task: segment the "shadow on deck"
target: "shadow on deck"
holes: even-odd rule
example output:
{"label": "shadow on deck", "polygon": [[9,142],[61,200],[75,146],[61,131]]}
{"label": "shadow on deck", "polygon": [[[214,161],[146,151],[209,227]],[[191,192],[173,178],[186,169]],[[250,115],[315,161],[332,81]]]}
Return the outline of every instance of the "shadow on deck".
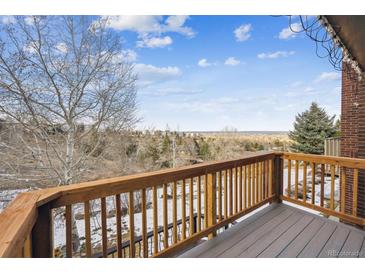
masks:
{"label": "shadow on deck", "polygon": [[215,257],[224,257],[228,258],[237,257],[308,257],[365,257],[365,232],[352,226],[334,221],[285,204],[277,204],[275,203],[262,210],[218,235],[214,239],[205,242],[191,249],[180,256],[193,258],[200,257],[210,258]]}

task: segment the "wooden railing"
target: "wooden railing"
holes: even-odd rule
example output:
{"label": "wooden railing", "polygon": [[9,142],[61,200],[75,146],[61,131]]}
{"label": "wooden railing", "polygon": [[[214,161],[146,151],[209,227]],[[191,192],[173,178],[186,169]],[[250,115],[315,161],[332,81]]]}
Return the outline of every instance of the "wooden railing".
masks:
{"label": "wooden railing", "polygon": [[[220,228],[224,227],[253,210],[277,198],[273,193],[275,173],[274,163],[278,158],[275,153],[260,153],[256,155],[229,161],[206,163],[182,168],[170,169],[60,187],[23,194],[13,201],[0,217],[0,256],[5,257],[30,256],[35,257],[53,257],[63,253],[67,257],[91,257],[99,251],[107,258],[109,247],[115,245],[118,257],[136,257],[137,253],[145,257],[152,253],[154,257],[172,256],[205,237],[212,238]],[[94,217],[101,221],[101,230],[96,232],[92,221]],[[163,245],[160,249],[158,234],[159,226],[163,227]],[[125,241],[130,241],[129,252],[121,252]],[[101,237],[101,244],[96,248],[93,239],[96,235]],[[142,245],[135,246],[135,237],[142,237]],[[152,230],[153,244],[148,246],[148,235]],[[60,247],[59,240],[64,238],[64,250]],[[127,212],[120,206],[123,202],[127,204]],[[179,219],[181,219],[181,233],[177,229]],[[169,219],[172,219],[173,229],[169,230]],[[199,221],[194,225],[194,214]]]}
{"label": "wooden railing", "polygon": [[[0,257],[91,257],[100,256],[107,257],[112,254],[116,257],[169,257],[177,254],[204,238],[210,239],[214,237],[223,229],[248,213],[268,203],[283,200],[316,210],[354,224],[365,225],[364,219],[358,217],[356,212],[357,202],[358,170],[365,169],[365,160],[347,158],[287,153],[260,153],[234,160],[206,163],[191,166],[108,179],[60,187],[20,194],[0,216]],[[353,204],[351,208],[345,205],[345,191],[349,196],[349,187],[345,187],[347,173],[353,170],[354,181],[352,189]],[[340,166],[342,171],[340,178],[336,178],[334,171],[329,178],[323,173],[324,165],[330,165],[332,171],[335,166]],[[318,190],[321,195],[318,201],[313,193]],[[336,197],[336,184],[342,189]],[[100,226],[95,225],[95,221],[100,222]],[[331,189],[328,194],[325,189]]]}
{"label": "wooden railing", "polygon": [[[284,162],[283,165],[283,173],[285,178],[281,192],[280,199],[302,206],[339,218],[344,221],[362,226],[365,225],[364,219],[357,215],[358,201],[358,192],[359,170],[365,170],[365,159],[356,159],[344,157],[338,157],[317,155],[293,153],[284,153],[282,157]],[[326,175],[326,170],[330,170],[330,174]],[[336,170],[340,171],[338,174]],[[350,179],[347,183],[348,177]]]}

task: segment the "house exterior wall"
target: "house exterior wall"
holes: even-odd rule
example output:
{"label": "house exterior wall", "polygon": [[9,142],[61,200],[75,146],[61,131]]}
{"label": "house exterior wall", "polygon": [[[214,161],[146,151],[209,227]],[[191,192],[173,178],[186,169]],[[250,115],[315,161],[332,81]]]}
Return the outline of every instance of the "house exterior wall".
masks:
{"label": "house exterior wall", "polygon": [[[353,71],[349,71],[344,65],[344,70],[342,73],[342,87],[341,124],[341,156],[356,158],[365,158],[365,80],[358,81],[356,75]],[[365,217],[365,171],[359,171],[358,192],[358,216]],[[353,170],[347,170],[346,175],[346,211],[350,213],[352,210],[352,202]]]}

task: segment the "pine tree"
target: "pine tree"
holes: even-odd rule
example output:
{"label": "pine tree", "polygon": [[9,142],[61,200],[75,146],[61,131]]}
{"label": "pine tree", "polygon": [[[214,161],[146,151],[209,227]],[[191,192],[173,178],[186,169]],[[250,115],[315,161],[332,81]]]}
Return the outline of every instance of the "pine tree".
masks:
{"label": "pine tree", "polygon": [[317,103],[313,102],[310,107],[310,109],[302,113],[297,115],[294,124],[294,130],[289,132],[289,137],[293,142],[291,147],[294,151],[299,152],[315,154],[323,154],[324,150],[324,139],[326,138],[335,136],[337,131],[334,122],[335,116],[330,117],[325,110],[319,107]]}

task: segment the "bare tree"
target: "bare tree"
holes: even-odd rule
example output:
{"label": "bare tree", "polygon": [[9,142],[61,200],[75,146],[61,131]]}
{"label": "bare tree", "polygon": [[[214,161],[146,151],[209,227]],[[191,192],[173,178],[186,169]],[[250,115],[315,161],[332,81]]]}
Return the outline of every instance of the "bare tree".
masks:
{"label": "bare tree", "polygon": [[59,185],[72,183],[82,171],[86,160],[98,150],[107,131],[121,131],[133,127],[137,121],[136,114],[136,92],[135,85],[136,77],[133,71],[133,65],[127,61],[123,53],[120,37],[107,26],[107,18],[98,18],[86,16],[17,16],[0,27],[0,114],[10,118],[23,127],[27,137],[19,136],[19,142],[31,152],[32,156],[48,170],[50,178],[56,179]]}

